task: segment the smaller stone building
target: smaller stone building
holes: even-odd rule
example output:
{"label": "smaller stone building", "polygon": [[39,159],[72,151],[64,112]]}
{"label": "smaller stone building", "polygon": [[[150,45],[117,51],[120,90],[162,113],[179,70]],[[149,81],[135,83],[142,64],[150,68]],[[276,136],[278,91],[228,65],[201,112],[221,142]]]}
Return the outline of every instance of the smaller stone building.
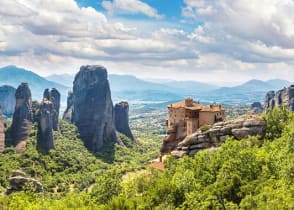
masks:
{"label": "smaller stone building", "polygon": [[168,118],[166,121],[168,134],[171,133],[176,133],[176,139],[182,138],[193,133],[197,131],[197,129],[204,125],[211,125],[217,122],[224,120],[224,114],[225,110],[220,106],[222,105],[213,104],[206,106],[203,105],[198,102],[193,101],[190,97],[184,100],[173,104],[168,105]]}

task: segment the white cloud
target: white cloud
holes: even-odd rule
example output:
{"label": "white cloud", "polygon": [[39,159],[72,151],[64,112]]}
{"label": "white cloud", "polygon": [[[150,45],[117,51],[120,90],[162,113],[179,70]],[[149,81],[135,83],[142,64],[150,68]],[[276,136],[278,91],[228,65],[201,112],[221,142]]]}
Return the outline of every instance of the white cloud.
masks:
{"label": "white cloud", "polygon": [[[91,7],[79,7],[74,0],[0,0],[0,66],[15,64],[35,70],[42,74],[58,73],[65,72],[75,73],[82,64],[98,64],[105,65],[111,73],[117,73],[134,74],[140,77],[155,77],[167,79],[191,79],[214,82],[229,80],[236,81],[254,78],[269,79],[274,76],[294,80],[293,67],[294,54],[293,21],[291,10],[293,6],[291,2],[285,7],[286,1],[282,0],[276,5],[264,0],[260,4],[269,3],[267,10],[259,5],[255,10],[254,0],[250,3],[240,0],[232,2],[228,0],[221,1],[207,0],[186,0],[186,6],[183,10],[184,17],[203,23],[197,26],[194,31],[188,32],[170,23],[164,27],[156,25],[163,23],[163,20],[152,22],[151,21],[115,19],[111,16],[107,16]],[[147,9],[149,16],[157,16],[158,12]],[[112,1],[111,5],[117,11],[116,1]]]}
{"label": "white cloud", "polygon": [[159,15],[156,9],[143,2],[139,0],[114,0],[112,1],[106,0],[102,2],[102,6],[111,14],[118,12],[130,14],[143,14],[149,17],[155,18],[157,19],[161,19],[162,17],[163,16]]}
{"label": "white cloud", "polygon": [[[191,37],[202,43],[207,43],[202,47],[209,51],[226,54],[237,59],[254,62],[276,62],[285,59],[285,60],[294,59],[293,53],[294,47],[294,1],[288,0],[262,0],[258,1],[252,0],[234,0],[236,1],[226,0],[221,1],[215,0],[185,0],[186,6],[182,11],[183,16],[202,22],[202,26],[195,30]],[[211,43],[209,40],[215,40]]]}

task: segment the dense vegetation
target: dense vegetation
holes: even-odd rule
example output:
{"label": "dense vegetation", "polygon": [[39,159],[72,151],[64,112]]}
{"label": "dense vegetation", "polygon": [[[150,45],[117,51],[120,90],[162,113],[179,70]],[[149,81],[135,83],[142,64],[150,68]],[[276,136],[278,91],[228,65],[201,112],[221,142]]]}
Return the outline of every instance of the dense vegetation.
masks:
{"label": "dense vegetation", "polygon": [[[41,154],[34,149],[33,145],[29,145],[29,149],[23,154],[15,154],[8,149],[0,156],[1,166],[1,183],[2,187],[7,187],[7,172],[18,167],[22,168],[32,176],[39,177],[46,187],[47,192],[36,194],[25,192],[15,193],[0,198],[0,208],[5,209],[161,209],[294,209],[294,114],[284,109],[275,109],[265,116],[267,120],[267,138],[261,141],[254,137],[247,138],[240,141],[229,139],[218,150],[208,150],[200,152],[193,158],[186,157],[178,160],[169,157],[166,163],[166,170],[162,172],[150,169],[142,170],[127,180],[122,180],[122,173],[144,165],[146,158],[156,155],[149,149],[156,145],[149,146],[150,140],[144,146],[142,141],[138,141],[140,145],[129,143],[129,148],[122,148],[116,145],[114,153],[109,149],[95,155],[90,154],[84,150],[80,141],[72,135],[73,126],[63,123],[62,128],[71,127],[62,130],[61,134],[57,134],[58,144],[57,151],[52,151],[48,154]],[[55,186],[73,187],[58,193],[49,193]],[[113,154],[113,158],[108,159],[106,154]],[[58,181],[52,181],[56,177]]]}

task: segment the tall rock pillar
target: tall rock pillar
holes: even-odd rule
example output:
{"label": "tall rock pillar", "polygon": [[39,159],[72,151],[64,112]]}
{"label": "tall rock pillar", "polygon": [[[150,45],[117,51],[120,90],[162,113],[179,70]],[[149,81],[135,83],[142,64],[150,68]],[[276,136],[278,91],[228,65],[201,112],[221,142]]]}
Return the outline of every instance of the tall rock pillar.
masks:
{"label": "tall rock pillar", "polygon": [[32,110],[32,105],[31,92],[27,83],[21,83],[21,84],[17,89],[15,95],[16,99],[16,103],[11,129],[11,135],[13,142],[13,143],[16,147],[16,152],[20,152],[24,151],[26,147],[26,143],[29,138],[29,136],[32,126],[33,115]]}
{"label": "tall rock pillar", "polygon": [[124,101],[121,102],[116,104],[115,105],[114,109],[115,117],[115,126],[117,130],[118,131],[124,134],[132,140],[136,140],[135,139],[130,129],[129,124],[129,106],[128,102]]}
{"label": "tall rock pillar", "polygon": [[107,71],[104,67],[95,65],[93,66],[88,65],[81,67],[79,72],[76,74],[73,87],[73,95],[74,99],[73,104],[74,109],[73,112],[73,121],[77,126],[85,145],[89,150],[94,151],[101,149],[106,141],[115,141],[122,144],[121,140],[117,137],[114,122],[114,117],[113,106],[109,84],[107,76]]}

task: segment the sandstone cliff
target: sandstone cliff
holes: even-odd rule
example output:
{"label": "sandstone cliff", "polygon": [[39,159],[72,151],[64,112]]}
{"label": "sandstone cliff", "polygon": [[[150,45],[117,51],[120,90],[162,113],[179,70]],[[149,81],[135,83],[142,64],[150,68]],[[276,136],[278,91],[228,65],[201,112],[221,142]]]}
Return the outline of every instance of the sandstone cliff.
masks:
{"label": "sandstone cliff", "polygon": [[175,149],[168,148],[170,145],[164,141],[162,147],[163,151],[167,151],[172,150],[171,154],[177,157],[182,157],[183,155],[187,155],[192,156],[199,151],[208,148],[217,147],[226,140],[227,136],[231,136],[238,140],[245,138],[249,136],[258,136],[263,139],[266,131],[266,121],[256,116],[251,116],[249,117],[244,117],[234,120],[223,122],[215,123],[211,128],[204,132],[202,132],[199,130],[195,133],[187,137],[183,140],[177,144]]}
{"label": "sandstone cliff", "polygon": [[2,115],[2,111],[1,106],[0,104],[0,152],[4,152],[3,151],[5,147],[5,134],[4,123]]}
{"label": "sandstone cliff", "polygon": [[121,140],[117,136],[114,121],[113,103],[112,102],[109,84],[107,77],[107,70],[101,66],[91,66],[82,66],[74,79],[73,92],[74,101],[73,102],[73,121],[77,126],[85,145],[89,150],[96,151],[103,147],[104,141],[115,141],[122,144]]}
{"label": "sandstone cliff", "polygon": [[60,100],[60,94],[58,90],[54,88],[50,89],[52,90],[46,89],[45,90],[43,96],[43,98],[48,100],[52,102],[53,108],[51,111],[52,115],[52,124],[54,132],[59,130],[59,118]]}
{"label": "sandstone cliff", "polygon": [[25,150],[27,140],[28,140],[29,136],[32,126],[33,115],[32,110],[32,105],[31,92],[27,83],[22,83],[17,89],[15,95],[16,99],[16,103],[11,129],[11,135],[13,142],[13,143],[16,147],[16,152],[21,152]]}
{"label": "sandstone cliff", "polygon": [[264,103],[264,112],[268,112],[269,110],[282,105],[285,105],[289,110],[294,111],[294,85],[289,86],[291,87],[285,88],[280,90],[275,93],[274,91],[269,91],[266,95]]}
{"label": "sandstone cliff", "polygon": [[11,116],[13,115],[15,106],[15,93],[16,89],[13,87],[5,85],[0,87],[0,104],[2,107],[2,111],[4,115]]}
{"label": "sandstone cliff", "polygon": [[115,126],[117,130],[118,131],[124,134],[132,140],[136,140],[135,139],[130,129],[129,124],[129,106],[128,102],[124,101],[121,102],[116,104],[115,105],[114,109],[115,117]]}

